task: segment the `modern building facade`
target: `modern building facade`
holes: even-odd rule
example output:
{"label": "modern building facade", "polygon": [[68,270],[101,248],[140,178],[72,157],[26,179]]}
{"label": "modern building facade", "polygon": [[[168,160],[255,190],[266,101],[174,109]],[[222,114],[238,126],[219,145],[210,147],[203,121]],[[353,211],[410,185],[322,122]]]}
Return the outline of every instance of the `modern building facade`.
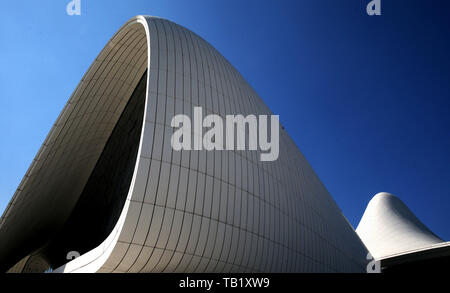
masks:
{"label": "modern building facade", "polygon": [[421,222],[398,197],[388,193],[383,192],[375,195],[369,203],[359,224],[356,231],[371,253],[374,258],[378,259],[405,252],[423,248],[444,242]]}
{"label": "modern building facade", "polygon": [[448,270],[450,263],[450,242],[446,242],[436,235],[418,219],[406,205],[396,196],[385,192],[384,192],[375,195],[370,201],[356,230],[357,233],[375,259],[381,262],[384,271],[434,271],[442,269]]}
{"label": "modern building facade", "polygon": [[264,162],[259,160],[260,151],[173,150],[170,141],[173,129],[170,125],[171,118],[178,113],[192,116],[193,107],[200,106],[208,114],[272,115],[271,111],[232,65],[208,43],[192,32],[172,22],[155,17],[139,16],[130,20],[115,34],[89,68],[59,116],[1,218],[0,225],[0,270],[14,272],[43,272],[50,269],[56,272],[365,272],[368,251],[313,170],[285,130],[280,128],[279,160]]}

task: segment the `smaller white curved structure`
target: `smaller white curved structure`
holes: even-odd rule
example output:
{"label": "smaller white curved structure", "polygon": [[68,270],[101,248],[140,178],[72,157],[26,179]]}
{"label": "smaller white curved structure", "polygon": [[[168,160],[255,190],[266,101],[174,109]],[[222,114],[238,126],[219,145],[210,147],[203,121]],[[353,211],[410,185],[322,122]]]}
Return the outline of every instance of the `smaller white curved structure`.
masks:
{"label": "smaller white curved structure", "polygon": [[396,255],[415,251],[437,245],[445,242],[437,236],[422,223],[399,198],[386,192],[382,192],[375,195],[370,201],[356,230],[357,233],[372,255],[376,259],[382,259]]}

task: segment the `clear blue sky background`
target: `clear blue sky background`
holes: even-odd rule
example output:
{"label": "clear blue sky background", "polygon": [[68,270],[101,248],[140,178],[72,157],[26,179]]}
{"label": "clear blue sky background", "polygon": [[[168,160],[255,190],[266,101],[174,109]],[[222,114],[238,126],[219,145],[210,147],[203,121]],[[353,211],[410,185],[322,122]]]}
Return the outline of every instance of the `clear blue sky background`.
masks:
{"label": "clear blue sky background", "polygon": [[426,225],[446,240],[450,240],[450,8],[450,1],[406,0],[382,0],[382,17],[368,17],[364,10],[369,0],[311,0],[307,1],[259,0],[252,1],[240,0],[213,1],[177,0],[116,1],[82,0],[82,16],[67,16],[65,8],[69,0],[50,0],[28,1],[19,0],[2,2],[0,13],[0,210],[3,211],[56,118],[88,67],[115,31],[132,16],[140,14],[156,15],[172,20],[194,31],[215,46],[244,76],[281,120],[352,224],[356,227],[369,200],[376,192],[385,191],[398,195]]}

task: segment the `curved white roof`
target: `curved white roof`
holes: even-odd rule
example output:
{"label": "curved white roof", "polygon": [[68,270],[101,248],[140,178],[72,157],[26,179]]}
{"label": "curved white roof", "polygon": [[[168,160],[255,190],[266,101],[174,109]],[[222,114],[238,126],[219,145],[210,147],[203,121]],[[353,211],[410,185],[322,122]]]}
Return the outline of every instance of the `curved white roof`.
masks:
{"label": "curved white roof", "polygon": [[375,195],[370,201],[356,230],[357,233],[375,259],[381,259],[390,256],[424,248],[444,242],[424,225],[399,198],[386,192],[382,192]]}
{"label": "curved white roof", "polygon": [[[171,146],[172,127],[171,120],[175,115],[182,114],[192,118],[192,107],[200,106],[207,113],[225,118],[227,114],[272,115],[271,111],[235,68],[210,44],[188,29],[164,19],[147,16],[137,16],[126,23],[111,39],[86,73],[58,119],[0,221],[0,271],[13,267],[10,272],[41,272],[50,267],[56,272],[185,272],[365,272],[367,251],[352,227],[294,142],[284,130],[280,131],[280,157],[274,162],[260,162],[260,152],[240,151],[174,150]],[[129,154],[134,147],[137,153],[134,157],[122,154],[122,146]],[[80,256],[68,262],[72,252],[78,252]],[[124,159],[124,164],[115,163],[116,158]],[[121,191],[113,197],[109,191]],[[128,182],[124,174],[131,174]],[[101,234],[96,242],[92,238]]]}

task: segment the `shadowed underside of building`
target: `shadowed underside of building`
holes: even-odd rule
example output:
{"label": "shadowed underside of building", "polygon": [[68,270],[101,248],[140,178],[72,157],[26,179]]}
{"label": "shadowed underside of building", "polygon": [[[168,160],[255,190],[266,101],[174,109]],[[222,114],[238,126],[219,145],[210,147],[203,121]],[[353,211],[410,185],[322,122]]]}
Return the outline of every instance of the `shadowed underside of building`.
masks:
{"label": "shadowed underside of building", "polygon": [[[183,27],[166,20],[154,17],[139,16],[130,20],[115,34],[89,68],[62,111],[28,170],[0,220],[0,270],[15,272],[42,272],[51,269],[57,272],[365,272],[367,250],[315,173],[284,129],[280,129],[280,154],[278,160],[271,162],[260,162],[260,151],[173,151],[170,141],[173,130],[169,123],[175,114],[185,114],[191,117],[194,106],[202,107],[205,114],[230,115],[272,115],[271,111],[231,64],[206,41]],[[75,252],[81,256],[69,261],[67,256]]]}

